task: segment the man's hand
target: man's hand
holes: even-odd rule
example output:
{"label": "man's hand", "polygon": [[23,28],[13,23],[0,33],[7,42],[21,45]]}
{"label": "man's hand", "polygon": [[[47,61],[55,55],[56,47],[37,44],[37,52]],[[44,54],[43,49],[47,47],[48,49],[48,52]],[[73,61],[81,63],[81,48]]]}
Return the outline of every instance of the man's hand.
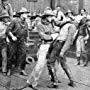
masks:
{"label": "man's hand", "polygon": [[17,39],[17,37],[13,36],[12,39],[14,41],[18,40]]}
{"label": "man's hand", "polygon": [[6,37],[6,42],[9,43],[10,41],[8,37]]}
{"label": "man's hand", "polygon": [[17,36],[16,38],[12,33],[13,32],[9,32],[9,34],[14,42],[15,41],[17,40]]}
{"label": "man's hand", "polygon": [[62,52],[60,52],[60,57],[64,57],[64,53]]}

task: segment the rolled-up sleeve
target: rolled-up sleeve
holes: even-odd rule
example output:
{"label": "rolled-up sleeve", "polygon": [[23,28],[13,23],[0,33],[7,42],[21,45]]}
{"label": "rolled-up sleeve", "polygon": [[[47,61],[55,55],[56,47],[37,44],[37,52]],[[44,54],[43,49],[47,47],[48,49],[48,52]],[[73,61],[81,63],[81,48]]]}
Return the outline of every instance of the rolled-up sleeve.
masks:
{"label": "rolled-up sleeve", "polygon": [[43,39],[48,40],[52,39],[51,35],[49,35],[45,34],[45,31],[42,25],[38,25],[37,28],[39,34],[42,40]]}
{"label": "rolled-up sleeve", "polygon": [[12,21],[7,28],[6,33],[8,36],[9,34],[9,32],[13,32],[13,29],[15,25],[15,21]]}

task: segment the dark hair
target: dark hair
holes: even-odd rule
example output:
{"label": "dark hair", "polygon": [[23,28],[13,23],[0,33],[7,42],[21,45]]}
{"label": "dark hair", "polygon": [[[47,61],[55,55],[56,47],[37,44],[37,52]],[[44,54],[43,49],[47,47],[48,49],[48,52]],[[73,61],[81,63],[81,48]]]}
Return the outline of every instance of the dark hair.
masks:
{"label": "dark hair", "polygon": [[55,6],[58,7],[60,7],[60,5]]}

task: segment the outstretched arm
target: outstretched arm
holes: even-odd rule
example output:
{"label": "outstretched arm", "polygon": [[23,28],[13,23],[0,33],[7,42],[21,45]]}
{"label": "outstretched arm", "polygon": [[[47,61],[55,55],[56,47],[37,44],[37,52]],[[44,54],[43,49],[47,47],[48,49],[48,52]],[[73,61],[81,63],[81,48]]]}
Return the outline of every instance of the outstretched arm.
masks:
{"label": "outstretched arm", "polygon": [[76,29],[77,28],[73,25],[71,25],[68,29],[68,35],[64,45],[62,49],[61,50],[60,56],[63,56],[65,53],[70,47],[70,46],[73,42],[73,37],[75,33]]}

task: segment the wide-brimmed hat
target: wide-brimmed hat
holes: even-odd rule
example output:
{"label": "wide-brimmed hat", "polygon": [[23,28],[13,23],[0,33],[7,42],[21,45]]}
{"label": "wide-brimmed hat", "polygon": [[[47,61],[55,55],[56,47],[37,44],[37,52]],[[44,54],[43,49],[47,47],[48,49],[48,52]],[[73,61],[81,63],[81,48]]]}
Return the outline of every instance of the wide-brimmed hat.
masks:
{"label": "wide-brimmed hat", "polygon": [[73,14],[74,13],[70,10],[69,9],[66,13],[67,16],[69,13]]}
{"label": "wide-brimmed hat", "polygon": [[52,10],[45,10],[43,14],[41,15],[44,16],[55,16],[55,15]]}
{"label": "wide-brimmed hat", "polygon": [[0,0],[3,2],[7,1],[9,0]]}
{"label": "wide-brimmed hat", "polygon": [[29,11],[24,7],[22,7],[20,11],[17,13],[20,14],[29,13]]}
{"label": "wide-brimmed hat", "polygon": [[53,10],[49,7],[47,7],[44,9],[44,11],[49,10]]}
{"label": "wide-brimmed hat", "polygon": [[21,15],[16,12],[17,13],[13,14],[13,17],[21,17],[19,16]]}
{"label": "wide-brimmed hat", "polygon": [[36,15],[28,15],[28,17],[32,20],[37,18],[38,17],[42,17],[42,16],[38,14]]}
{"label": "wide-brimmed hat", "polygon": [[7,14],[5,13],[1,13],[3,14],[0,14],[0,19],[6,18],[10,18],[11,17]]}

